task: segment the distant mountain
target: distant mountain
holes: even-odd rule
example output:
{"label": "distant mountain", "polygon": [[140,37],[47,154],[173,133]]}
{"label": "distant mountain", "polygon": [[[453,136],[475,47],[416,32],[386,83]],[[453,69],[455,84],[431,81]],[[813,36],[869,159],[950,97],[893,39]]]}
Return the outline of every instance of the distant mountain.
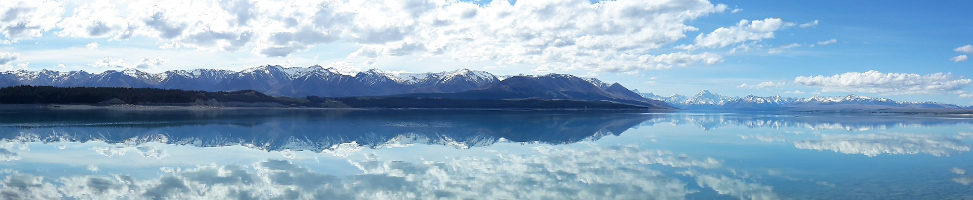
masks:
{"label": "distant mountain", "polygon": [[733,97],[716,94],[707,90],[703,90],[692,97],[678,95],[666,96],[661,96],[650,93],[639,93],[644,97],[663,101],[678,108],[693,110],[771,110],[804,111],[849,110],[862,110],[913,111],[954,110],[969,110],[973,108],[932,102],[903,102],[882,98],[876,98],[854,95],[835,97],[817,97],[799,98],[776,96],[763,97],[751,95],[743,97]]}
{"label": "distant mountain", "polygon": [[[344,74],[333,68],[324,68],[320,66],[313,66],[302,68],[285,68],[280,66],[268,65],[237,71],[211,69],[175,70],[154,74],[132,69],[119,71],[111,70],[95,74],[82,71],[60,72],[48,70],[0,72],[0,87],[8,87],[21,85],[67,87],[107,87],[172,89],[207,92],[252,90],[272,96],[303,97],[309,96],[338,98],[343,97],[426,97],[477,100],[559,100],[582,101],[602,101],[654,108],[670,108],[665,102],[647,99],[617,83],[608,84],[594,78],[585,78],[564,74],[506,76],[502,80],[496,76],[487,72],[464,69],[434,73],[403,73],[385,72],[373,69],[352,74]],[[386,101],[371,99],[368,104]],[[415,102],[417,106],[426,106]]]}
{"label": "distant mountain", "polygon": [[470,99],[548,99],[602,101],[607,101],[660,108],[670,108],[665,102],[645,98],[617,83],[609,85],[601,84],[600,80],[589,78],[588,79],[566,74],[549,74],[547,75],[521,75],[508,77],[499,82],[480,89],[454,93],[422,94],[411,94],[406,96],[437,98]]}
{"label": "distant mountain", "polygon": [[23,85],[67,87],[117,87],[220,91],[253,90],[275,96],[301,97],[306,96],[339,97],[364,96],[377,96],[414,93],[434,93],[467,91],[484,87],[499,82],[498,78],[490,73],[465,69],[438,73],[388,73],[375,70],[370,70],[352,74],[343,74],[332,68],[324,68],[320,66],[314,66],[303,68],[286,68],[279,66],[268,65],[247,69],[240,72],[214,69],[174,70],[156,74],[148,73],[134,69],[128,69],[120,71],[110,70],[95,74],[82,71],[60,72],[48,70],[34,71],[21,70],[17,71],[0,72],[0,87]]}

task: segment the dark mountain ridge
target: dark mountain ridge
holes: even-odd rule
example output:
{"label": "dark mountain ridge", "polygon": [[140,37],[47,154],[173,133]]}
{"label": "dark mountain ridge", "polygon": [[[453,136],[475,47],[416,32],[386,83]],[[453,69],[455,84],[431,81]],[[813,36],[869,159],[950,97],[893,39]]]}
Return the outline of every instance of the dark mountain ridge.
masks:
{"label": "dark mountain ridge", "polygon": [[[343,74],[336,69],[313,66],[302,68],[285,68],[280,66],[268,65],[237,71],[207,69],[185,70],[175,70],[154,74],[132,69],[119,71],[111,70],[95,74],[82,71],[62,72],[48,70],[0,72],[0,87],[6,87],[22,85],[65,87],[109,87],[175,89],[179,90],[217,92],[250,90],[273,96],[300,98],[311,96],[329,98],[368,97],[373,101],[384,96],[392,97],[407,101],[401,97],[418,97],[448,99],[487,100],[557,100],[580,101],[604,101],[644,107],[661,108],[669,107],[663,102],[646,99],[617,83],[609,85],[591,77],[587,79],[565,74],[531,75],[512,76],[502,80],[496,76],[487,72],[464,69],[434,73],[401,73],[383,72],[375,69],[349,74]],[[416,102],[415,106],[428,106]]]}

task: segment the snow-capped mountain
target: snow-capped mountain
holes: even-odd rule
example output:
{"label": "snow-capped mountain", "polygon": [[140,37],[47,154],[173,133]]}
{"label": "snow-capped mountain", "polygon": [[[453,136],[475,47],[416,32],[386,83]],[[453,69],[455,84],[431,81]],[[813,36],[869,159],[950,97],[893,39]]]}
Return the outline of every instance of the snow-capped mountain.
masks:
{"label": "snow-capped mountain", "polygon": [[545,75],[523,75],[511,76],[487,87],[463,92],[428,94],[414,94],[409,96],[460,99],[551,99],[597,101],[608,101],[659,108],[672,108],[664,102],[645,98],[617,83],[609,85],[593,83],[591,78],[584,78],[566,74],[549,74]]}
{"label": "snow-capped mountain", "polygon": [[969,107],[965,107],[948,104],[943,104],[932,102],[902,102],[884,98],[878,98],[853,95],[830,97],[819,97],[819,96],[803,98],[783,97],[778,95],[765,97],[750,95],[743,97],[735,97],[725,96],[713,93],[707,90],[703,90],[692,97],[686,97],[681,95],[661,96],[650,93],[641,93],[639,94],[647,98],[660,100],[680,108],[694,110],[884,110],[907,109],[970,109]]}
{"label": "snow-capped mountain", "polygon": [[411,73],[389,72],[372,69],[351,74],[341,73],[337,69],[318,66],[287,68],[273,65],[267,65],[236,71],[211,69],[175,70],[154,74],[132,69],[128,69],[120,71],[110,70],[100,73],[90,73],[82,71],[60,72],[48,70],[0,72],[0,87],[23,85],[69,87],[125,87],[215,91],[253,90],[274,96],[302,97],[306,96],[337,97],[456,93],[476,91],[483,97],[498,98],[529,98],[591,100],[621,100],[643,102],[649,101],[619,84],[608,84],[593,78],[584,78],[563,74],[509,76],[502,81],[496,76],[487,72],[464,69],[433,73]]}
{"label": "snow-capped mountain", "polygon": [[707,90],[703,90],[698,93],[692,97],[684,101],[683,104],[692,105],[723,105],[731,101],[735,101],[739,98],[729,97],[715,94]]}
{"label": "snow-capped mountain", "polygon": [[464,69],[453,71],[434,73],[395,74],[376,70],[371,70],[350,74],[341,74],[337,69],[318,66],[287,68],[272,65],[268,65],[237,71],[211,69],[175,70],[153,74],[134,69],[128,69],[120,71],[110,70],[100,73],[91,73],[83,71],[60,72],[48,70],[32,71],[21,70],[17,71],[0,72],[0,87],[23,85],[70,87],[133,87],[213,91],[254,90],[272,95],[301,97],[309,95],[330,97],[390,95],[421,92],[432,93],[465,91],[484,87],[499,81],[497,77],[487,72]]}

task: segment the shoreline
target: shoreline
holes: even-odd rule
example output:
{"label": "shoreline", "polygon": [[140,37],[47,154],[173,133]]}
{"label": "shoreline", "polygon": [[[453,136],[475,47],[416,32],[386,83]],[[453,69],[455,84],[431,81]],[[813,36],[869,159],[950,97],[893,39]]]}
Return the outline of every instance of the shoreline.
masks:
{"label": "shoreline", "polygon": [[627,112],[650,113],[706,113],[711,114],[715,113],[730,114],[799,114],[813,115],[818,114],[869,114],[878,115],[885,114],[908,115],[924,115],[947,116],[962,118],[973,118],[973,111],[957,110],[909,110],[905,109],[899,110],[749,110],[697,110],[675,109],[619,109],[597,108],[593,109],[577,108],[366,108],[344,107],[310,107],[288,106],[217,106],[195,105],[147,105],[127,104],[105,105],[73,104],[0,104],[0,111],[83,111],[95,111],[99,110],[110,111],[151,112],[180,111],[242,111],[265,110],[300,111],[506,111],[513,112],[550,111],[583,112],[587,111],[596,112]]}
{"label": "shoreline", "polygon": [[672,112],[680,111],[676,109],[617,109],[597,108],[593,109],[579,108],[365,108],[343,107],[303,107],[271,106],[215,106],[193,105],[140,105],[130,104],[108,105],[65,104],[0,104],[0,111],[21,110],[41,110],[64,111],[95,110],[130,111],[221,111],[244,110],[339,110],[337,111],[371,110],[376,111],[385,110],[406,111],[411,110],[474,111],[635,111],[647,113]]}

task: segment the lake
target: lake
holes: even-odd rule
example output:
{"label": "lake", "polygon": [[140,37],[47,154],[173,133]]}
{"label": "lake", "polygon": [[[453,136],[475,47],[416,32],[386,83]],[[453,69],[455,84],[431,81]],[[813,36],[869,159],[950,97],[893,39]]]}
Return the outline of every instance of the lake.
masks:
{"label": "lake", "polygon": [[57,111],[1,111],[0,118],[0,199],[405,199],[858,199],[973,199],[973,118],[939,115],[816,113],[664,113],[516,111],[273,110],[245,109],[218,111],[154,111],[146,112],[95,110]]}

